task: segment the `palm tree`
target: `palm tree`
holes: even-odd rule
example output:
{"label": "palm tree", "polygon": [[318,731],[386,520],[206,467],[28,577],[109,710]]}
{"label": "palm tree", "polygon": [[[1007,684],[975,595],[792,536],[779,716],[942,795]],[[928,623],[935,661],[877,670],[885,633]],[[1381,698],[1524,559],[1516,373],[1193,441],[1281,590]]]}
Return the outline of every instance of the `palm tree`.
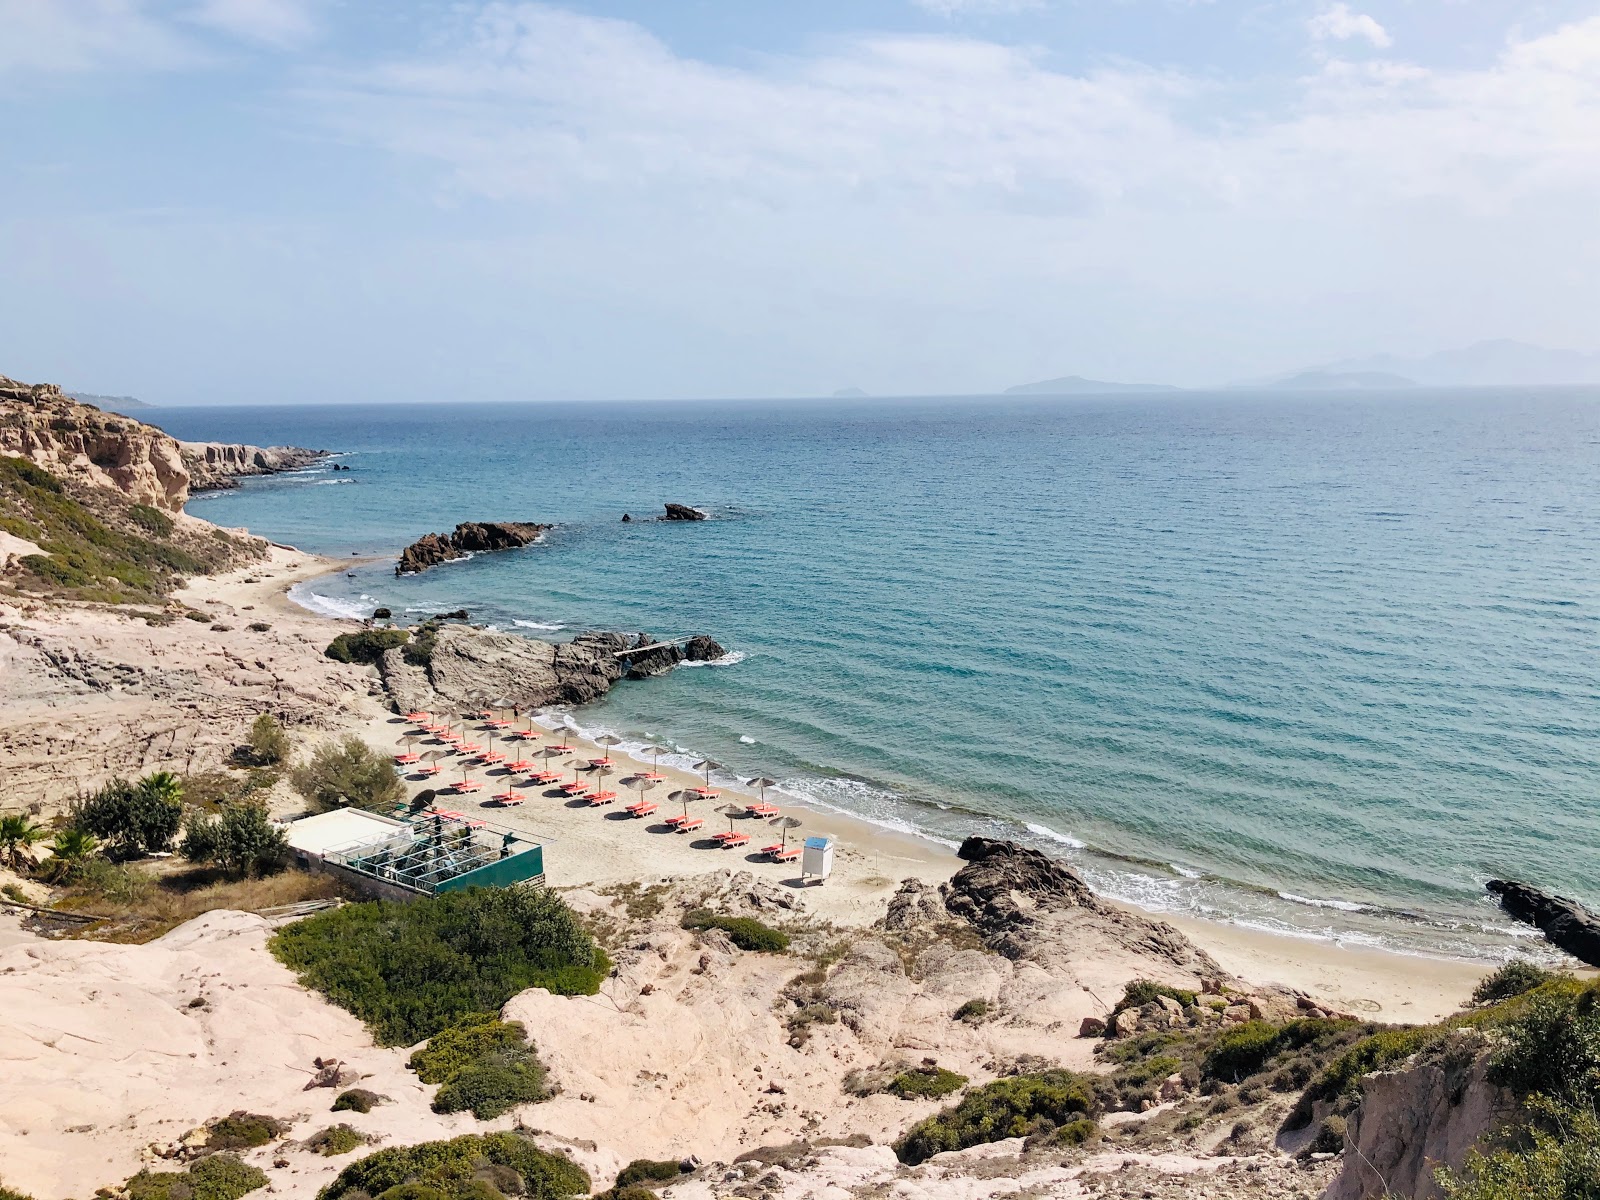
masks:
{"label": "palm tree", "polygon": [[43,839],[45,832],[42,827],[34,823],[25,814],[0,815],[0,863],[20,871],[34,862],[32,846]]}
{"label": "palm tree", "polygon": [[181,804],[183,794],[181,779],[169,772],[162,771],[152,773],[139,780],[136,786],[143,797],[169,805]]}
{"label": "palm tree", "polygon": [[87,861],[99,853],[99,842],[94,836],[80,829],[70,828],[57,833],[52,843],[52,855],[46,866],[46,876],[51,883],[65,882]]}

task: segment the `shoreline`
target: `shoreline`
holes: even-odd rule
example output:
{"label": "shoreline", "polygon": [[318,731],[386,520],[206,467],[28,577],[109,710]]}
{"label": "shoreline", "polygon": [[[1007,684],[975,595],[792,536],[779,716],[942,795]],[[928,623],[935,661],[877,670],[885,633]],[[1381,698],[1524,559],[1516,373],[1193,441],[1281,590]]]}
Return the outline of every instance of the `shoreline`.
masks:
{"label": "shoreline", "polygon": [[[441,790],[441,801],[488,821],[540,837],[551,850],[546,867],[550,886],[567,891],[676,878],[721,869],[745,870],[792,886],[814,916],[841,924],[871,923],[903,879],[914,876],[936,885],[962,866],[952,847],[927,834],[900,830],[782,792],[779,806],[801,812],[805,824],[790,837],[821,833],[836,837],[835,873],[828,883],[801,888],[793,883],[795,870],[715,849],[619,811],[632,796],[619,786],[632,768],[650,765],[616,748],[609,751],[620,769],[609,785],[624,793],[618,804],[599,811],[555,793],[523,788],[525,804],[507,810],[482,797],[503,787],[501,774],[472,773],[489,784],[481,794],[460,796]],[[1493,964],[1445,955],[1345,944],[1333,938],[1266,931],[1224,921],[1149,908],[1097,892],[1098,896],[1119,908],[1170,923],[1215,957],[1224,967],[1256,984],[1276,983],[1319,995],[1360,1016],[1387,1021],[1433,1021],[1458,1009]],[[296,602],[288,589],[377,559],[339,559],[295,551],[307,564],[274,586],[271,607],[334,628],[357,619],[329,616]],[[410,725],[388,711],[356,730],[373,746],[392,753],[397,736]],[[565,724],[582,757],[607,753],[574,729],[582,709],[543,715],[540,725]],[[665,814],[672,807],[663,797],[677,788],[703,782],[700,777],[662,762],[660,770],[669,780],[651,793]],[[705,817],[707,832],[720,827],[716,804],[756,794],[714,778],[713,784],[729,795],[690,814]],[[434,781],[403,775],[412,794]],[[735,827],[757,828],[757,824],[736,819]]]}

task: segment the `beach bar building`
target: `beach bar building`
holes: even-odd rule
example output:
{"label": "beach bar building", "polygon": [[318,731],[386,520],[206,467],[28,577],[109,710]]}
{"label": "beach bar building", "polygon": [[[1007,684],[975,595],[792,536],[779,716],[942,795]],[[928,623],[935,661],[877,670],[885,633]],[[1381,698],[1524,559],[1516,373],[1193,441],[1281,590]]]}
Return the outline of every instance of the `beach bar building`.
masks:
{"label": "beach bar building", "polygon": [[450,811],[432,808],[404,820],[347,807],[291,822],[286,833],[290,848],[304,867],[342,877],[361,891],[384,898],[403,900],[473,887],[542,886],[544,882],[543,845],[518,831],[490,826],[487,822]]}

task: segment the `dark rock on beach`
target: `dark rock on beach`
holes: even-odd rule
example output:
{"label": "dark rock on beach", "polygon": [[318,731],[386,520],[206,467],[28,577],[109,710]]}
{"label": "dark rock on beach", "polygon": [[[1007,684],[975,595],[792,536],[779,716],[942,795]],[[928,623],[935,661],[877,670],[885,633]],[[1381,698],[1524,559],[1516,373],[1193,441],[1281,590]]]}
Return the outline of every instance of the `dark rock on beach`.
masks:
{"label": "dark rock on beach", "polygon": [[1541,930],[1549,942],[1592,967],[1600,967],[1600,919],[1575,900],[1551,894],[1521,882],[1491,879],[1486,885],[1488,891],[1497,897],[1501,906],[1508,914]]}
{"label": "dark rock on beach", "polygon": [[709,514],[701,510],[685,505],[673,503],[664,504],[665,515],[662,519],[668,521],[703,521],[709,519]]}
{"label": "dark rock on beach", "polygon": [[634,647],[650,647],[627,657],[627,678],[638,679],[660,674],[684,662],[698,662],[713,661],[724,656],[727,650],[708,636],[701,635],[691,638],[681,646],[674,644],[653,644],[649,635],[641,634]]}
{"label": "dark rock on beach", "polygon": [[522,522],[465,522],[457,525],[452,533],[426,535],[405,549],[396,567],[396,576],[418,573],[438,564],[472,554],[514,549],[533,543],[553,526]]}
{"label": "dark rock on beach", "polygon": [[[498,701],[527,710],[546,706],[584,704],[600,698],[621,678],[639,678],[658,671],[637,672],[628,653],[634,647],[651,645],[656,639],[644,633],[587,632],[563,644],[457,624],[428,623],[426,662],[402,646],[386,651],[379,665],[387,690],[399,711],[440,711]],[[696,653],[722,652],[715,642],[705,637]],[[664,648],[684,662],[684,649],[675,646]]]}

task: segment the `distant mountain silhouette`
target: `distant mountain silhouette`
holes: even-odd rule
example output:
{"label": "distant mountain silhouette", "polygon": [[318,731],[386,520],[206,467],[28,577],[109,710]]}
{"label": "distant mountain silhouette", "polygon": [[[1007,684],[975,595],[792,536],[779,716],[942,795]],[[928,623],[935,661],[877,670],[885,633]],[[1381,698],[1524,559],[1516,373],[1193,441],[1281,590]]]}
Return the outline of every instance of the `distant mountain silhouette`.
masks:
{"label": "distant mountain silhouette", "polygon": [[867,398],[869,394],[858,387],[845,387],[832,392],[833,398]]}
{"label": "distant mountain silhouette", "polygon": [[1290,390],[1346,390],[1404,388],[1416,386],[1415,380],[1394,373],[1381,371],[1347,371],[1313,370],[1299,373],[1262,386]]}
{"label": "distant mountain silhouette", "polygon": [[1125,383],[1095,380],[1077,376],[1068,376],[1038,382],[1014,386],[1006,389],[1004,394],[1027,394],[1046,395],[1172,392],[1182,390],[1172,385],[1160,384]]}
{"label": "distant mountain silhouette", "polygon": [[84,393],[68,392],[67,396],[81,403],[90,404],[102,410],[125,414],[131,411],[147,409],[153,406],[129,396],[113,396]]}
{"label": "distant mountain silhouette", "polygon": [[1518,385],[1600,384],[1600,355],[1562,349],[1550,349],[1508,339],[1497,339],[1414,358],[1386,354],[1343,360],[1314,369],[1334,373],[1383,372],[1397,374],[1424,385],[1444,386],[1509,384]]}

